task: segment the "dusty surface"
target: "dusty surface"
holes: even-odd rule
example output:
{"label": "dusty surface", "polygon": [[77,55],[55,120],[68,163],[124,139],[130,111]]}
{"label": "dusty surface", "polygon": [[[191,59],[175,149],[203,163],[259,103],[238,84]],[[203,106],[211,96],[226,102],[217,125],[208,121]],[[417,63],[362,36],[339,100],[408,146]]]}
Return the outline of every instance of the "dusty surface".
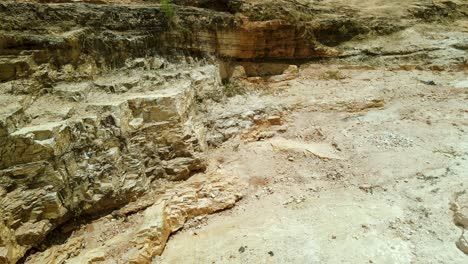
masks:
{"label": "dusty surface", "polygon": [[168,6],[157,0],[23,0],[0,2],[0,194],[0,263],[250,263],[363,263],[466,263],[468,251],[467,136],[468,104],[468,2],[460,0],[363,1],[315,0],[173,0]]}
{"label": "dusty surface", "polygon": [[[344,80],[320,80],[320,75],[328,69],[320,64],[303,67],[299,79],[285,82],[269,91],[275,94],[256,97],[257,104],[287,109],[281,131],[287,126],[287,131],[283,133],[274,132],[272,138],[257,141],[235,138],[211,153],[213,168],[220,168],[248,183],[246,198],[234,209],[209,217],[207,221],[197,227],[183,231],[171,238],[162,256],[155,259],[154,263],[466,263],[468,258],[455,244],[463,231],[452,222],[453,213],[450,208],[456,194],[466,190],[468,166],[467,123],[468,118],[466,72],[393,71],[384,69],[368,70],[351,70],[330,66],[345,76]],[[334,147],[334,154],[341,158],[323,159],[304,149],[311,143],[324,143]],[[228,111],[249,110],[250,97],[233,98]],[[294,148],[277,147],[274,142],[279,139],[285,139],[296,144]],[[373,99],[385,102],[378,108],[360,108]],[[420,80],[436,82],[435,86],[424,85]],[[270,126],[265,131],[277,131],[277,126]],[[297,142],[304,144],[302,150]]]}
{"label": "dusty surface", "polygon": [[[223,201],[222,206],[195,214],[177,224],[173,231],[183,229],[170,238],[161,256],[155,256],[154,263],[466,263],[468,257],[465,253],[467,220],[466,205],[466,187],[468,166],[467,107],[468,91],[466,72],[405,71],[358,66],[322,65],[302,65],[296,78],[278,82],[268,82],[263,90],[237,96],[208,106],[208,117],[225,125],[213,125],[218,130],[233,131],[230,139],[207,153],[209,164],[206,174],[199,174],[186,183],[167,186],[166,195],[182,198],[182,207],[212,208],[212,199]],[[139,205],[131,205],[113,214],[84,225],[72,234],[66,243],[53,246],[42,253],[34,254],[27,259],[28,263],[56,263],[52,259],[67,259],[68,263],[101,260],[105,263],[122,263],[133,251],[123,245],[133,245],[136,231],[148,236],[148,231],[140,228],[146,218],[155,225],[163,214],[153,213],[161,209],[159,200],[147,196],[140,199]],[[205,182],[202,189],[211,190],[211,175],[222,175],[219,190],[208,192],[208,200],[185,200],[183,194],[192,181]],[[232,209],[210,216],[204,214],[232,206],[241,192],[244,198]],[[152,249],[161,252],[161,243]]]}

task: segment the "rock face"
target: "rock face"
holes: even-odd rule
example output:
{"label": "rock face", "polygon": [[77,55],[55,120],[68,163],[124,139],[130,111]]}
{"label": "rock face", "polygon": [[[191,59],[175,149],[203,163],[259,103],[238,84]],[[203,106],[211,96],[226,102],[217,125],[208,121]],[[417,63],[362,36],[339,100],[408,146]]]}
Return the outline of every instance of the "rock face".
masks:
{"label": "rock face", "polygon": [[[136,206],[141,205],[141,201],[120,210],[118,214],[122,216],[111,224],[107,221],[97,221],[89,225],[90,228],[98,229],[105,238],[90,236],[84,232],[76,233],[69,239],[67,244],[54,246],[45,252],[32,257],[28,262],[33,263],[83,263],[91,263],[95,261],[104,261],[108,263],[151,263],[152,258],[162,252],[170,234],[182,228],[186,222],[194,218],[232,207],[241,196],[237,185],[228,175],[218,174],[210,174],[207,179],[200,180],[195,177],[187,181],[176,185],[160,197],[152,197],[150,205],[145,211],[128,217],[124,216]],[[111,230],[120,230],[115,233],[108,235]],[[126,226],[132,226],[126,230]]]}
{"label": "rock face", "polygon": [[[394,33],[412,25],[417,21],[432,21],[436,18],[449,21],[467,17],[468,5],[462,1],[448,1],[441,3],[405,5],[402,12],[377,15],[370,15],[361,10],[342,3],[318,3],[303,5],[277,0],[278,4],[233,0],[219,1],[175,1],[171,8],[172,12],[168,14],[165,8],[157,4],[149,5],[141,1],[108,0],[102,3],[118,3],[113,5],[77,3],[39,4],[32,0],[26,1],[0,3],[0,21],[2,28],[0,35],[0,81],[5,81],[30,77],[47,81],[65,77],[61,75],[64,65],[74,70],[73,77],[94,76],[107,67],[122,67],[128,58],[151,56],[157,54],[176,54],[187,53],[200,55],[209,54],[227,60],[253,61],[258,60],[287,60],[291,61],[364,55],[368,56],[401,54],[392,50],[391,54],[371,48],[343,50],[339,45],[355,38]],[[129,4],[133,2],[137,5],[119,5],[119,3]],[[404,55],[409,55],[404,51],[399,51]]]}
{"label": "rock face", "polygon": [[[301,59],[325,55],[328,51],[324,49],[316,49],[313,41],[301,37],[302,32],[295,26],[279,20],[250,22],[246,17],[236,18],[233,14],[209,10],[173,6],[177,17],[168,17],[160,6],[137,6],[66,4],[45,5],[34,4],[0,3],[0,21],[4,30],[0,35],[0,49],[4,50],[0,56],[0,81],[10,80],[33,76],[47,65],[47,71],[60,69],[65,65],[71,65],[75,68],[84,64],[89,65],[75,74],[90,75],[104,66],[122,66],[127,58],[140,57],[177,50],[182,50],[195,54],[213,54],[224,58],[247,59],[265,58],[276,59]],[[45,77],[54,78],[50,72]]]}
{"label": "rock face", "polygon": [[[72,65],[76,71],[75,75],[94,75],[104,67],[123,66],[126,59],[176,51],[195,54],[212,54],[225,59],[256,60],[299,60],[338,56],[343,53],[334,47],[361,34],[390,34],[410,25],[415,16],[411,9],[399,17],[371,16],[349,7],[337,6],[299,6],[286,2],[276,5],[234,1],[175,1],[188,6],[172,6],[174,16],[168,16],[161,5],[110,5],[74,4],[0,3],[0,20],[2,27],[0,34],[0,81],[16,79],[35,75],[37,71],[48,70],[48,75],[41,74],[42,78],[54,78],[52,71],[60,70],[64,65]],[[462,16],[466,5],[460,4],[450,9],[454,15]],[[212,8],[208,9],[194,8],[189,5]],[[431,10],[426,5],[418,9]],[[441,11],[449,7],[440,6]],[[228,6],[219,9],[215,6]],[[80,68],[79,65],[88,65]]]}
{"label": "rock face", "polygon": [[[41,242],[51,230],[70,219],[78,218],[83,215],[92,215],[121,206],[137,198],[151,189],[156,179],[185,180],[194,173],[206,169],[202,154],[205,143],[203,126],[197,121],[195,100],[201,95],[200,84],[219,86],[219,75],[216,66],[186,66],[185,72],[179,64],[179,70],[163,69],[156,73],[146,71],[144,67],[118,72],[119,76],[112,73],[85,85],[81,83],[64,83],[53,86],[50,94],[37,99],[25,108],[15,103],[2,102],[8,106],[2,116],[0,144],[0,205],[1,225],[0,256],[3,261],[15,262],[30,248]],[[61,112],[65,109],[67,113],[61,116]],[[114,82],[104,81],[111,78]]]}
{"label": "rock face", "polygon": [[[239,132],[248,130],[254,122],[264,122],[261,112],[247,113],[234,124],[221,120],[203,120],[202,112],[205,101],[223,98],[222,80],[235,80],[240,85],[249,77],[275,75],[268,81],[280,83],[298,76],[296,62],[316,58],[338,58],[344,56],[409,55],[402,51],[397,52],[371,48],[341,50],[341,43],[366,35],[390,34],[406,27],[415,20],[432,21],[444,14],[442,21],[467,17],[467,4],[461,1],[448,1],[409,7],[397,17],[387,15],[373,16],[339,3],[304,5],[281,1],[276,6],[269,2],[226,0],[176,0],[169,10],[161,4],[129,0],[22,0],[0,2],[0,150],[0,263],[16,263],[31,249],[42,243],[52,231],[72,220],[99,215],[126,205],[171,181],[181,181],[206,168],[202,150],[206,149],[207,124],[221,131],[207,137],[213,147]],[[144,263],[162,250],[169,234],[180,228],[188,218],[230,207],[239,196],[233,190],[217,201],[217,194],[207,200],[200,183],[190,185],[186,203],[178,203],[179,196],[172,192],[169,200],[155,202],[138,224],[141,228],[139,232],[123,235],[110,242],[111,248],[124,248],[128,255],[115,255],[125,260]],[[76,262],[101,260],[103,255],[114,253],[96,245],[100,252],[88,248],[83,258]],[[464,48],[455,35],[452,46],[464,57]],[[123,243],[136,236],[134,245],[138,250],[125,248]],[[43,262],[57,263],[62,256],[55,259],[45,256]],[[212,182],[207,184],[217,190],[222,188]],[[218,68],[213,57],[223,61]],[[273,66],[258,60],[277,62]]]}
{"label": "rock face", "polygon": [[454,223],[461,229],[461,234],[459,238],[456,242],[456,246],[464,253],[468,255],[468,196],[465,192],[460,194],[456,194],[456,201],[452,205],[452,209],[454,214],[453,219]]}

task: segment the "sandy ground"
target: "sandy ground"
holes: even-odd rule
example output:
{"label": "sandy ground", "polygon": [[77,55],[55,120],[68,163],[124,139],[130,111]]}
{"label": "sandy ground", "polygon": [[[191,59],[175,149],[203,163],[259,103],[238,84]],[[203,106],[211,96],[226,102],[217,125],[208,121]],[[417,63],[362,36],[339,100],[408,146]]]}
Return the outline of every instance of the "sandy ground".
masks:
{"label": "sandy ground", "polygon": [[225,112],[244,112],[260,106],[270,109],[281,109],[283,125],[261,128],[268,137],[258,141],[238,136],[210,152],[210,170],[220,170],[239,179],[245,187],[246,197],[232,209],[207,217],[197,226],[185,229],[172,236],[162,256],[155,258],[153,263],[468,263],[468,257],[457,248],[455,243],[462,231],[453,222],[450,207],[456,193],[466,190],[468,182],[468,83],[466,72],[401,71],[318,65],[301,67],[299,78],[270,85],[264,92],[236,97],[218,107]]}

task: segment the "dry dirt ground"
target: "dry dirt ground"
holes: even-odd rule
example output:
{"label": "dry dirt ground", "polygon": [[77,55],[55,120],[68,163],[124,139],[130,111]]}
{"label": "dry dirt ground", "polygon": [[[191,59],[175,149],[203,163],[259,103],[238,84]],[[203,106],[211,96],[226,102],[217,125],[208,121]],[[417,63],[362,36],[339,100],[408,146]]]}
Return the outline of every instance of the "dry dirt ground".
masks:
{"label": "dry dirt ground", "polygon": [[237,96],[222,104],[213,106],[212,114],[248,115],[259,109],[273,109],[280,113],[282,125],[260,126],[250,133],[236,136],[209,154],[211,171],[220,171],[235,178],[244,188],[245,198],[232,209],[199,219],[196,223],[172,236],[161,256],[154,259],[153,263],[467,263],[468,257],[455,244],[463,231],[453,223],[451,205],[457,194],[466,190],[468,182],[468,80],[465,72],[409,71],[333,65],[308,65],[302,67],[297,79],[270,84],[260,93]]}
{"label": "dry dirt ground", "polygon": [[[185,223],[184,228],[171,236],[161,256],[154,257],[153,263],[391,263],[467,263],[468,257],[459,247],[464,230],[455,224],[455,203],[460,195],[466,195],[468,171],[468,80],[466,71],[442,71],[398,70],[394,67],[379,67],[344,65],[311,64],[301,66],[298,71],[264,80],[255,76],[244,83],[257,89],[206,106],[206,119],[220,123],[216,127],[232,131],[233,137],[207,153],[209,165],[206,173],[197,174],[187,181],[160,188],[172,194],[175,201],[201,215]],[[154,203],[157,192],[140,199],[134,211],[131,207],[123,210],[137,212],[124,218],[114,213],[84,224],[62,245],[62,240],[42,253],[32,254],[26,263],[83,263],[94,250],[107,250],[116,256],[127,251],[130,243],[124,235],[137,232],[143,216],[149,214],[144,209]],[[207,208],[212,208],[209,213],[220,209],[206,201],[229,201],[222,197],[239,193],[244,197],[231,209],[212,215],[202,213]],[[188,185],[197,192],[206,189],[209,198],[183,204]],[[95,257],[90,263],[125,263],[118,257]],[[212,175],[222,175],[220,186],[213,180]],[[125,246],[112,248],[111,242],[118,240]]]}
{"label": "dry dirt ground", "polygon": [[[151,261],[156,264],[256,263],[468,263],[468,71],[467,64],[468,22],[450,14],[442,0],[427,1],[415,0],[302,0],[299,4],[313,3],[315,9],[339,10],[340,18],[354,15],[372,20],[376,17],[395,18],[395,26],[404,28],[391,34],[363,39],[359,36],[336,47],[344,52],[338,57],[324,64],[305,64],[296,72],[293,66],[282,76],[248,78],[242,74],[238,84],[223,87],[236,96],[196,106],[202,108],[201,123],[207,124],[209,144],[214,145],[206,153],[209,166],[206,172],[197,174],[185,182],[162,182],[160,187],[123,209],[85,223],[74,223],[58,228],[46,243],[28,253],[23,263],[125,263],[127,259],[119,258],[140,249],[148,241],[165,250]],[[32,112],[54,112],[32,122],[38,124],[68,115],[68,105],[58,105],[55,114],[49,97],[44,96],[28,109]],[[170,197],[177,224],[167,227],[158,222],[167,211],[159,210],[157,199],[165,193]],[[140,5],[153,4],[160,1],[130,0],[45,0],[39,2],[77,2]],[[435,10],[428,9],[426,17],[413,26],[410,21],[415,6],[436,3]],[[465,196],[463,225],[457,219],[458,197]],[[116,74],[99,80],[105,83],[134,82]],[[97,102],[121,98],[101,93],[89,100]],[[154,91],[153,83],[131,90],[143,92]],[[248,0],[252,3],[274,3],[278,0]],[[169,83],[168,93],[176,92],[177,84]],[[159,252],[159,248],[148,254],[143,263]],[[447,2],[461,6],[463,0]],[[16,2],[37,2],[37,0],[19,0]],[[57,87],[65,92],[71,87]],[[144,243],[132,245],[134,239]],[[225,210],[212,215],[206,215],[219,210]],[[166,243],[166,238],[177,230]],[[181,84],[192,83],[184,79]],[[215,85],[208,83],[204,89]]]}

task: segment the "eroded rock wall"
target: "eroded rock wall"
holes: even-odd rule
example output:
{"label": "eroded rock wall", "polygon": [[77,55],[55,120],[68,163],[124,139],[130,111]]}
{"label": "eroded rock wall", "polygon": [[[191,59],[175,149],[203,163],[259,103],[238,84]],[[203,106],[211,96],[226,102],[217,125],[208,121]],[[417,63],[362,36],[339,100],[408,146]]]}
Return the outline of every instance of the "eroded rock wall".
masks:
{"label": "eroded rock wall", "polygon": [[[220,57],[236,59],[301,59],[326,55],[328,51],[316,48],[316,43],[304,37],[300,28],[280,20],[251,22],[247,18],[229,13],[195,8],[173,6],[177,16],[169,17],[160,6],[128,6],[55,4],[51,5],[0,3],[0,20],[3,30],[0,34],[0,80],[4,81],[34,76],[42,70],[56,70],[66,65],[72,65],[76,68],[84,64],[89,64],[88,69],[80,69],[80,73],[87,75],[95,74],[103,67],[121,67],[127,58],[179,51],[194,54],[213,54]],[[50,74],[43,73],[51,78]]]}
{"label": "eroded rock wall", "polygon": [[[0,2],[0,217],[0,262],[15,263],[30,249],[40,244],[52,230],[73,219],[102,213],[120,207],[157,188],[164,181],[185,180],[194,173],[206,169],[203,157],[206,134],[200,110],[205,100],[222,97],[220,70],[211,59],[198,61],[187,55],[209,55],[225,60],[222,78],[231,79],[241,64],[245,77],[286,73],[269,80],[280,81],[296,75],[297,68],[285,69],[293,62],[318,58],[371,56],[411,54],[405,50],[397,52],[371,48],[357,49],[353,46],[344,54],[338,45],[365,34],[389,34],[407,27],[416,19],[431,21],[434,17],[445,21],[467,16],[466,7],[461,1],[411,6],[399,16],[365,14],[358,9],[336,4],[298,5],[287,0],[275,5],[268,1],[263,4],[251,4],[256,1],[174,1],[172,16],[156,1],[107,0],[63,1],[31,1]],[[213,146],[236,133],[239,129],[221,120],[203,120],[222,131],[208,139]],[[258,112],[239,120],[247,129]],[[205,210],[211,212],[233,205],[231,196],[228,203]],[[179,228],[183,221],[165,230],[165,236]],[[268,67],[257,61],[273,61],[278,63]],[[149,253],[150,257],[158,253],[158,249]],[[457,40],[454,47],[462,52]]]}
{"label": "eroded rock wall", "polygon": [[[0,205],[1,224],[0,257],[3,262],[16,262],[30,248],[40,243],[50,231],[69,220],[88,215],[95,215],[123,205],[156,188],[159,180],[185,180],[196,172],[203,171],[206,165],[202,153],[204,146],[204,129],[197,117],[196,97],[204,96],[201,85],[220,86],[219,71],[215,66],[187,66],[187,70],[169,71],[150,75],[156,80],[144,80],[139,69],[128,72],[116,72],[127,76],[118,82],[116,76],[106,77],[114,80],[114,84],[100,79],[88,83],[89,87],[78,83],[63,83],[54,85],[50,94],[41,96],[47,100],[35,100],[25,108],[21,106],[1,101],[10,107],[2,115],[0,146]],[[52,111],[69,110],[65,116],[53,115]],[[15,98],[15,96],[3,94],[3,98]],[[137,84],[131,74],[137,74]],[[43,109],[30,112],[31,108]],[[87,98],[76,102],[77,98]]]}

